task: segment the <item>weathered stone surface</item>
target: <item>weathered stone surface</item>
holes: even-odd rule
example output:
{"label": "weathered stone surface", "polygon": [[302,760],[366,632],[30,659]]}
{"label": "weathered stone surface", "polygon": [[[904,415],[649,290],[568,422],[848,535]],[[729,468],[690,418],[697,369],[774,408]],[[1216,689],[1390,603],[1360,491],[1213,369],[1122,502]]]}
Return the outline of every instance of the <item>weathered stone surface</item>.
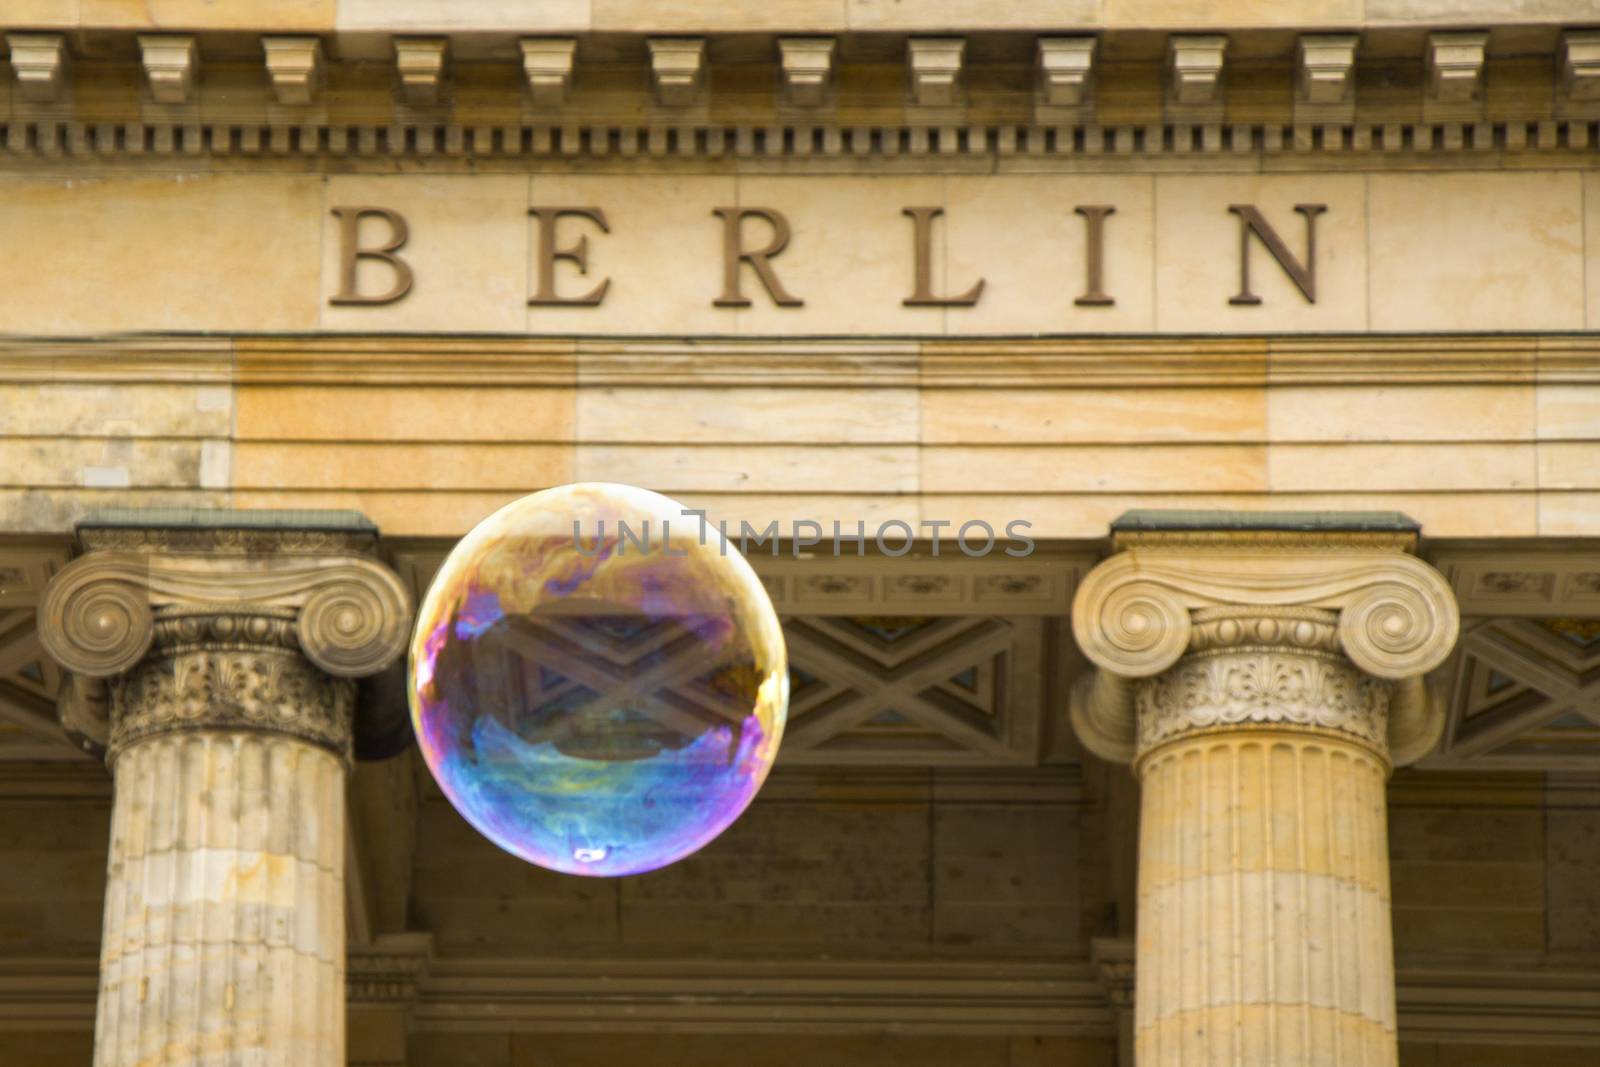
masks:
{"label": "weathered stone surface", "polygon": [[1083,854],[1079,846],[1081,813],[1065,806],[1035,808],[1019,821],[1017,809],[1000,805],[951,805],[940,805],[934,811],[932,895],[935,943],[953,949],[1048,955],[1082,951],[1079,933],[1083,907],[1077,887],[1078,866]]}
{"label": "weathered stone surface", "polygon": [[[0,469],[29,472],[29,480],[38,487],[138,488],[201,488],[203,442],[195,441],[152,441],[124,438],[104,440],[43,437],[0,439]],[[216,487],[226,485],[226,477]]]}
{"label": "weathered stone surface", "polygon": [[109,804],[96,800],[61,801],[9,799],[0,804],[0,852],[7,860],[0,868],[0,944],[7,955],[18,957],[92,956],[97,952],[105,888],[104,870],[110,818]]}
{"label": "weathered stone surface", "polygon": [[33,1067],[78,1067],[89,1062],[92,1054],[92,1034],[79,1031],[31,1031],[0,1034],[0,1057],[7,1062],[26,1063]]}
{"label": "weathered stone surface", "polygon": [[192,173],[157,177],[125,177],[117,180],[19,179],[9,175],[0,185],[0,221],[14,245],[49,249],[50,270],[24,257],[8,257],[0,267],[0,311],[11,333],[82,334],[102,331],[310,329],[317,324],[321,181],[307,177],[240,177]]}
{"label": "weathered stone surface", "polygon": [[1546,824],[1548,901],[1549,907],[1549,949],[1558,952],[1600,952],[1600,808],[1548,811]]}
{"label": "weathered stone surface", "polygon": [[[1580,330],[1584,325],[1584,270],[1583,197],[1578,174],[1534,175],[1375,175],[1369,180],[1371,249],[1370,326],[1378,330],[1477,329],[1491,323],[1495,329]],[[1460,225],[1465,218],[1477,219],[1477,226]]]}
{"label": "weathered stone surface", "polygon": [[193,385],[178,383],[136,383],[98,384],[10,382],[0,384],[0,434],[7,437],[226,438],[232,431],[232,388],[225,385]]}
{"label": "weathered stone surface", "polygon": [[325,441],[568,441],[575,435],[572,391],[563,389],[493,390],[466,388],[421,387],[399,390],[306,386],[259,386],[238,390],[237,436],[242,440]]}

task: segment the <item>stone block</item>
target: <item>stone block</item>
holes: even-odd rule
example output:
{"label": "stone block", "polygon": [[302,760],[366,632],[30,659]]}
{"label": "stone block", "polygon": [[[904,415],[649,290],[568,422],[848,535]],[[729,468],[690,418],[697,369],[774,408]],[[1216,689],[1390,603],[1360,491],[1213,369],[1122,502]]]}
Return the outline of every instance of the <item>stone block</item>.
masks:
{"label": "stone block", "polygon": [[1539,534],[1551,536],[1593,536],[1600,533],[1600,492],[1570,492],[1545,493],[1540,496],[1538,504]]}
{"label": "stone block", "polygon": [[574,479],[574,448],[566,444],[484,443],[410,443],[382,444],[369,442],[307,443],[242,442],[233,449],[233,486],[248,489],[410,489],[446,486],[469,490],[525,490],[531,487],[563,484]]}
{"label": "stone block", "polygon": [[1542,440],[1581,440],[1587,438],[1600,438],[1600,394],[1589,384],[1542,384],[1536,390],[1537,437]]}
{"label": "stone block", "polygon": [[26,1064],[30,1067],[78,1067],[91,1061],[93,1054],[93,1037],[92,1026],[77,1030],[26,1030],[0,1034],[0,1062]]}
{"label": "stone block", "polygon": [[[15,482],[40,487],[126,488],[164,487],[169,488],[200,488],[201,484],[203,443],[196,441],[156,441],[125,438],[42,438],[0,439],[0,470],[10,471]],[[225,469],[223,482],[213,487],[225,488]]]}
{"label": "stone block", "polygon": [[1085,950],[1080,937],[1080,904],[1077,882],[1079,824],[1074,811],[1065,807],[1019,809],[1003,805],[941,805],[935,809],[933,833],[933,939],[940,945],[980,951],[1032,954],[1070,954]]}
{"label": "stone block", "polygon": [[924,391],[920,400],[923,444],[1142,444],[1168,442],[1253,442],[1262,440],[1266,432],[1268,393],[1265,389],[1242,388],[1172,389],[1155,386],[1141,389],[1074,389],[1067,393],[1034,389],[945,389]]}
{"label": "stone block", "polygon": [[79,8],[81,0],[14,0],[7,8],[7,22],[12,25],[54,29],[75,27],[79,21]]}
{"label": "stone block", "polygon": [[1396,806],[1390,810],[1390,851],[1394,862],[1542,862],[1545,848],[1543,819],[1537,811],[1422,809]]}
{"label": "stone block", "polygon": [[1546,914],[1543,908],[1514,910],[1486,909],[1450,909],[1431,904],[1409,907],[1396,904],[1393,915],[1396,955],[1436,953],[1471,952],[1492,954],[1513,953],[1534,953],[1544,950]]}
{"label": "stone block", "polygon": [[552,31],[579,32],[589,29],[591,0],[521,0],[512,4],[500,0],[338,0],[335,27],[340,32],[367,31],[443,32],[452,31],[515,31],[538,32]]}
{"label": "stone block", "polygon": [[670,495],[679,491],[781,493],[916,493],[918,486],[918,449],[909,445],[810,446],[782,445],[625,445],[583,444],[576,447],[576,467],[578,480],[616,481],[650,487]]}
{"label": "stone block", "polygon": [[925,447],[922,451],[922,488],[928,493],[993,492],[1092,492],[1118,490],[1128,492],[1258,492],[1267,489],[1267,449],[1257,445],[1180,444],[1156,449],[1145,445],[1109,446],[1052,445],[1048,446]]}
{"label": "stone block", "polygon": [[1584,246],[1581,178],[1575,173],[1546,172],[1517,174],[1379,174],[1370,176],[1370,327],[1377,330],[1572,330],[1584,327]]}
{"label": "stone block", "polygon": [[1267,447],[1268,484],[1271,490],[1284,492],[1371,491],[1530,490],[1543,483],[1538,474],[1533,444],[1375,444],[1353,443],[1305,444],[1275,443]]}
{"label": "stone block", "polygon": [[1600,952],[1600,809],[1580,809],[1550,810],[1546,818],[1550,926],[1549,949],[1554,952]]}
{"label": "stone block", "polygon": [[1585,271],[1586,289],[1586,312],[1585,325],[1592,329],[1600,327],[1600,270],[1595,266],[1600,259],[1600,174],[1586,173],[1583,177],[1584,231],[1584,261],[1588,265]]}
{"label": "stone block", "polygon": [[102,29],[247,30],[278,30],[327,31],[334,28],[337,0],[275,0],[271,3],[253,2],[217,3],[212,0],[76,0],[79,22],[86,27]]}
{"label": "stone block", "polygon": [[412,1034],[409,1043],[408,1067],[512,1067],[512,1035],[508,1033],[466,1033],[447,1031],[432,1033],[424,1031]]}
{"label": "stone block", "polygon": [[1197,5],[1188,0],[1105,0],[1102,18],[1111,27],[1145,29],[1237,28],[1244,26],[1277,26],[1290,27],[1355,25],[1363,20],[1362,0],[1297,0],[1290,4],[1261,0],[1223,5]]}
{"label": "stone block", "polygon": [[40,269],[38,256],[9,256],[0,262],[0,313],[11,332],[46,334],[89,334],[106,331],[209,330],[303,330],[315,328],[320,181],[310,177],[185,175],[95,181],[10,178],[0,183],[0,224],[12,248],[48,249],[49,269]]}
{"label": "stone block", "polygon": [[241,386],[236,392],[238,440],[339,441],[481,441],[569,442],[575,434],[573,390],[563,388],[507,389],[490,390],[442,386],[417,386],[401,389],[330,386]]}
{"label": "stone block", "polygon": [[1007,1067],[1116,1067],[1118,1053],[1112,1040],[1071,1037],[1039,1037],[1017,1036],[1010,1039]]}
{"label": "stone block", "polygon": [[1541,909],[1545,898],[1545,868],[1543,863],[1513,862],[1396,862],[1391,865],[1392,889],[1396,904],[1412,907],[1425,907],[1432,904],[1442,908],[1480,908]]}
{"label": "stone block", "polygon": [[[1371,23],[1468,23],[1488,20],[1499,21],[1508,16],[1508,0],[1365,0],[1366,18]],[[1570,9],[1565,9],[1561,3],[1543,3],[1537,0],[1511,7],[1524,20],[1535,22],[1570,20]]]}
{"label": "stone block", "polygon": [[1267,429],[1272,442],[1357,441],[1379,442],[1460,440],[1465,429],[1477,441],[1524,442],[1534,438],[1534,387],[1522,385],[1401,385],[1354,388],[1339,386],[1282,386],[1269,392]]}
{"label": "stone block", "polygon": [[[1450,1043],[1437,1046],[1437,1067],[1520,1067],[1521,1063],[1536,1056],[1538,1067],[1593,1067],[1595,1052],[1593,1045],[1555,1046],[1540,1044],[1536,1053],[1529,1053],[1526,1047],[1481,1045],[1475,1046]],[[1412,1067],[1404,1062],[1401,1067]]]}
{"label": "stone block", "polygon": [[577,394],[577,418],[585,443],[722,443],[740,445],[775,444],[915,444],[918,439],[918,392],[913,389],[842,389],[794,388],[778,391],[755,388],[585,388]]}
{"label": "stone block", "polygon": [[[58,535],[68,530],[94,510],[118,507],[226,507],[231,503],[224,492],[177,489],[123,489],[107,488],[49,489],[33,488],[0,490],[0,526],[13,532],[46,532]],[[280,505],[287,507],[305,507],[303,499],[300,503]]]}
{"label": "stone block", "polygon": [[1541,442],[1537,447],[1538,455],[1538,484],[1541,489],[1571,490],[1575,489],[1590,490],[1600,489],[1600,442],[1582,441]]}
{"label": "stone block", "polygon": [[194,385],[183,383],[62,383],[0,383],[0,435],[11,437],[68,437],[175,438],[226,437],[232,428],[232,391],[228,385]]}
{"label": "stone block", "polygon": [[591,13],[591,26],[595,31],[632,33],[647,32],[686,33],[713,30],[720,32],[785,31],[823,32],[844,28],[842,0],[779,0],[758,4],[708,7],[702,0],[587,0]]}
{"label": "stone block", "polygon": [[845,0],[845,13],[851,30],[863,31],[944,30],[969,27],[976,28],[1058,29],[1098,24],[1101,5],[1095,0],[1015,0],[1000,6],[978,0],[940,0],[934,3],[905,3],[894,0]]}

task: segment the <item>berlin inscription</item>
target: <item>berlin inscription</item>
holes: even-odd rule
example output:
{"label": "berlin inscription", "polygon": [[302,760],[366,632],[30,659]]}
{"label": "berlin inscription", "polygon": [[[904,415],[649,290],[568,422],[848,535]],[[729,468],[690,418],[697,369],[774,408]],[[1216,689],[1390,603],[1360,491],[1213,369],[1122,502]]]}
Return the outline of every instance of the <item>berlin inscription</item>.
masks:
{"label": "berlin inscription", "polygon": [[[328,301],[337,306],[384,306],[403,300],[417,284],[416,270],[402,253],[410,236],[410,224],[400,212],[376,205],[348,205],[330,209],[339,226],[339,289]],[[744,308],[753,305],[746,282],[753,280],[776,307],[803,308],[805,299],[784,285],[777,261],[797,238],[786,213],[771,207],[717,206],[709,212],[721,231],[722,289],[709,302],[719,308]],[[602,307],[612,284],[607,276],[583,291],[558,279],[557,264],[568,263],[581,276],[590,275],[592,237],[598,241],[612,231],[605,210],[600,206],[542,205],[528,208],[536,264],[535,288],[526,303],[541,307]],[[1304,220],[1302,251],[1297,254],[1256,205],[1228,204],[1226,210],[1239,218],[1237,260],[1238,292],[1226,299],[1230,305],[1251,306],[1263,303],[1251,286],[1252,249],[1257,243],[1288,277],[1307,303],[1316,303],[1316,220],[1328,209],[1324,203],[1300,203],[1293,208]],[[976,306],[985,294],[986,280],[979,276],[958,293],[935,291],[933,254],[935,229],[946,210],[935,206],[907,206],[901,212],[911,222],[907,261],[911,292],[901,302],[907,308],[967,308]],[[1105,255],[1116,207],[1108,204],[1074,205],[1085,226],[1081,294],[1073,301],[1080,307],[1113,307],[1116,296],[1105,289]],[[379,292],[362,292],[358,269],[362,261],[382,263],[391,273],[391,286]]]}

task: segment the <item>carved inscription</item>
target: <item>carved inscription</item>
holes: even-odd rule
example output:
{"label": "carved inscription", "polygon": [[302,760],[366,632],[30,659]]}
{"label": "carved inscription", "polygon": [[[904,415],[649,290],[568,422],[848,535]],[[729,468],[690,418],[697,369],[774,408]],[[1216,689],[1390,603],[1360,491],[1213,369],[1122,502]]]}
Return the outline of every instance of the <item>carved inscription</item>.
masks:
{"label": "carved inscription", "polygon": [[[777,262],[783,254],[829,255],[827,246],[801,250],[806,238],[782,210],[763,206],[720,206],[710,209],[721,236],[721,290],[709,299],[718,308],[747,308],[753,305],[746,285],[753,279],[776,308],[804,308],[805,297],[785,286]],[[400,254],[410,237],[410,224],[398,210],[371,205],[334,207],[331,214],[338,220],[338,290],[328,299],[332,305],[376,307],[395,303],[411,292],[418,279],[413,264]],[[609,273],[584,291],[570,274],[590,275],[592,237],[598,242],[613,231],[605,209],[599,206],[537,205],[527,208],[533,257],[533,291],[527,299],[528,306],[586,308],[601,307],[612,290]],[[1228,204],[1224,209],[1239,219],[1237,258],[1238,291],[1225,299],[1230,306],[1258,306],[1264,302],[1251,286],[1252,244],[1260,244],[1308,303],[1316,303],[1317,273],[1316,221],[1329,208],[1323,203],[1294,204],[1306,224],[1303,251],[1297,254],[1256,204]],[[907,308],[972,308],[985,296],[987,280],[980,276],[959,293],[939,293],[935,283],[936,255],[945,209],[937,206],[907,206],[900,211],[912,223],[907,258],[912,292],[900,302]],[[1079,204],[1071,210],[1082,219],[1084,239],[1080,290],[1073,305],[1089,309],[1115,306],[1115,295],[1107,290],[1106,261],[1114,246],[1108,222],[1118,209],[1112,204]],[[363,260],[383,265],[392,276],[390,287],[382,292],[364,291],[359,269]]]}

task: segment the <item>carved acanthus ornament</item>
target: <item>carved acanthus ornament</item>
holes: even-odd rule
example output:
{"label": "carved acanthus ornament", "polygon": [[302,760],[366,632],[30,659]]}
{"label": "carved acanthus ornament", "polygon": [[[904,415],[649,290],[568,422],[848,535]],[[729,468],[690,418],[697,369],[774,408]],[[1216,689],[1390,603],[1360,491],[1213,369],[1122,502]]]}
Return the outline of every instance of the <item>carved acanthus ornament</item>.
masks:
{"label": "carved acanthus ornament", "polygon": [[1198,731],[1246,724],[1307,726],[1347,734],[1375,748],[1383,749],[1392,683],[1361,674],[1338,650],[1334,613],[1315,609],[1269,608],[1215,608],[1198,610],[1189,654],[1164,673],[1140,681],[1135,688],[1137,751],[1144,753],[1170,739]]}
{"label": "carved acanthus ornament", "polygon": [[411,617],[410,594],[394,572],[369,556],[373,539],[339,531],[210,530],[194,529],[85,530],[81,539],[89,552],[64,568],[46,591],[40,607],[40,637],[48,653],[72,675],[62,692],[61,713],[67,728],[114,758],[136,740],[172,731],[203,728],[279,733],[349,756],[357,679],[382,671],[402,653]]}
{"label": "carved acanthus ornament", "polygon": [[1098,669],[1073,691],[1073,723],[1084,744],[1104,758],[1130,763],[1172,740],[1202,731],[1283,726],[1328,732],[1362,744],[1392,764],[1411,762],[1432,748],[1444,723],[1442,708],[1430,697],[1422,677],[1449,654],[1459,629],[1459,614],[1449,586],[1439,573],[1407,553],[1413,535],[1369,532],[1185,531],[1120,535],[1120,552],[1090,572],[1076,592],[1072,622],[1080,648]]}

